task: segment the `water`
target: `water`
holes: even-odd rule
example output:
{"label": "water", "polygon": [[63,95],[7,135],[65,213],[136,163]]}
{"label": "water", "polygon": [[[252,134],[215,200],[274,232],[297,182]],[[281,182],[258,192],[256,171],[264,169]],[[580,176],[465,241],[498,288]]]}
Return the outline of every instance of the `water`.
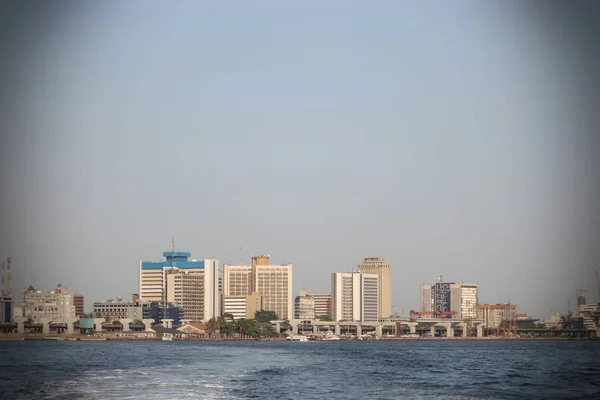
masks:
{"label": "water", "polygon": [[326,342],[176,342],[0,342],[0,399],[304,399],[409,399],[432,398],[461,399],[600,399],[600,342],[532,341],[494,341]]}

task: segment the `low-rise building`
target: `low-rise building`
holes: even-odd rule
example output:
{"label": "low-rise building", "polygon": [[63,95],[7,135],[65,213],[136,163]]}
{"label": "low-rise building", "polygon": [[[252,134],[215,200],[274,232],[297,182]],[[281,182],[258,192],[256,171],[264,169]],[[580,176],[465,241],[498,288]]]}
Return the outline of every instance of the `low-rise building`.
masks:
{"label": "low-rise building", "polygon": [[143,307],[141,303],[137,302],[125,302],[113,299],[110,299],[103,302],[95,302],[93,305],[93,312],[95,316],[100,318],[125,319],[139,320],[143,319]]}
{"label": "low-rise building", "polygon": [[316,315],[315,308],[315,300],[307,291],[303,290],[299,294],[295,299],[295,319],[310,320],[315,319]]}
{"label": "low-rise building", "polygon": [[250,319],[254,318],[256,312],[263,309],[263,298],[259,293],[253,292],[252,294],[246,295],[229,296],[225,295],[222,296],[222,307],[223,315],[227,314],[231,314],[234,320],[241,319],[241,318]]}

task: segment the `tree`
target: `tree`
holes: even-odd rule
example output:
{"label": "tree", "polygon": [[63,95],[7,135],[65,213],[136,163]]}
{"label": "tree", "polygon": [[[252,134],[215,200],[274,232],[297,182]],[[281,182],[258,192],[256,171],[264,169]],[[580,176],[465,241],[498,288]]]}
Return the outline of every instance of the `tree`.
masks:
{"label": "tree", "polygon": [[206,330],[209,334],[214,333],[219,329],[218,326],[216,318],[212,317],[208,322],[207,320],[207,328]]}
{"label": "tree", "polygon": [[261,311],[256,311],[254,320],[255,320],[260,323],[261,322],[269,322],[278,320],[279,318],[275,312],[271,311],[259,310]]}
{"label": "tree", "polygon": [[333,321],[331,315],[320,315],[316,316],[316,319],[320,321]]}
{"label": "tree", "polygon": [[241,318],[235,322],[235,327],[237,332],[241,335],[245,335],[253,337],[257,337],[261,335],[261,327],[257,321],[253,319],[247,319]]}

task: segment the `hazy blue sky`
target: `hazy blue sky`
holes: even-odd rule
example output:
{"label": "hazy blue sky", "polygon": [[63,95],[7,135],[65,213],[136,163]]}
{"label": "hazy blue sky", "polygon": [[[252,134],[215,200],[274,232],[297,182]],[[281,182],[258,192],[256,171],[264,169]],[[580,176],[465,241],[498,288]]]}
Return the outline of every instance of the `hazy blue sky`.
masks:
{"label": "hazy blue sky", "polygon": [[585,237],[591,201],[586,189],[594,171],[586,171],[582,159],[586,144],[570,133],[577,129],[578,87],[574,86],[573,58],[552,31],[500,8],[477,2],[321,2],[181,2],[99,3],[96,8],[62,15],[34,27],[6,67],[15,91],[11,104],[19,134],[5,139],[0,167],[11,174],[2,188],[4,201],[0,257],[13,256],[16,293],[30,285],[49,290],[59,282],[86,295],[86,310],[96,301],[137,292],[139,259],[158,260],[174,235],[178,249],[192,252],[193,258],[215,257],[222,263],[247,263],[251,254],[270,253],[274,263],[294,263],[294,290],[329,291],[332,271],[348,271],[365,256],[383,256],[392,262],[394,311],[419,308],[419,286],[443,274],[445,280],[480,284],[480,302],[515,302],[521,310],[545,319],[551,310],[566,311],[569,296],[574,309],[576,289],[587,288],[590,301],[596,299],[592,262]]}

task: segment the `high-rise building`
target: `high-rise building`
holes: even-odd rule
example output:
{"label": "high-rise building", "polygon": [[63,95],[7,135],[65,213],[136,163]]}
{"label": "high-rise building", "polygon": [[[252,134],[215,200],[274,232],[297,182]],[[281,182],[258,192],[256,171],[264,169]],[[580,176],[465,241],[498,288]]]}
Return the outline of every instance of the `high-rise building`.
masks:
{"label": "high-rise building", "polygon": [[292,264],[272,265],[261,265],[257,264],[253,267],[254,283],[254,288],[256,292],[262,295],[264,308],[265,311],[273,311],[281,319],[291,319],[293,315],[292,272],[293,268]]}
{"label": "high-rise building", "polygon": [[233,265],[225,264],[223,270],[223,294],[229,296],[244,296],[253,292],[253,279],[252,266],[244,265]]}
{"label": "high-rise building", "polygon": [[[220,315],[219,282],[219,261],[214,259],[207,259],[200,261],[187,259],[192,255],[187,252],[179,252],[171,251],[162,253],[166,261],[140,261],[139,296],[140,302],[158,302],[163,305],[176,297],[196,311],[190,311],[195,318],[202,314],[204,321]],[[168,282],[170,278],[172,293],[168,292]],[[197,308],[201,304],[201,313]],[[181,286],[175,285],[176,280]],[[170,274],[175,276],[169,278]]]}
{"label": "high-rise building", "polygon": [[[251,265],[224,265],[223,276],[223,305],[227,298],[257,294],[261,296],[260,303],[264,310],[275,312],[280,319],[293,319],[292,264],[270,265],[268,255],[252,256]],[[256,303],[256,298],[247,299]],[[231,299],[229,303],[235,301]]]}
{"label": "high-rise building", "polygon": [[205,318],[205,291],[204,293],[205,280],[204,271],[192,273],[171,270],[166,276],[167,278],[167,302],[179,306],[183,311],[183,318],[195,323],[205,321],[211,318]]}
{"label": "high-rise building", "polygon": [[364,259],[362,262],[358,263],[357,268],[358,272],[370,274],[377,274],[379,278],[379,314],[379,318],[389,318],[392,314],[391,282],[390,262],[380,257],[370,257]]}
{"label": "high-rise building", "polygon": [[423,284],[420,289],[420,304],[421,318],[433,318],[433,313],[435,305],[435,285]]}
{"label": "high-rise building", "polygon": [[465,284],[461,283],[461,291],[460,314],[457,319],[467,320],[465,319],[476,319],[478,314],[478,286],[474,284]]}
{"label": "high-rise building", "polygon": [[446,317],[451,317],[454,319],[472,319],[477,318],[478,312],[478,289],[477,285],[471,284],[465,284],[461,282],[438,282],[432,285],[425,284],[421,286],[421,309],[420,318]]}
{"label": "high-rise building", "polygon": [[379,301],[379,275],[356,272],[347,273],[340,272],[332,274],[332,319],[335,321],[344,321],[367,322],[378,321]]}

